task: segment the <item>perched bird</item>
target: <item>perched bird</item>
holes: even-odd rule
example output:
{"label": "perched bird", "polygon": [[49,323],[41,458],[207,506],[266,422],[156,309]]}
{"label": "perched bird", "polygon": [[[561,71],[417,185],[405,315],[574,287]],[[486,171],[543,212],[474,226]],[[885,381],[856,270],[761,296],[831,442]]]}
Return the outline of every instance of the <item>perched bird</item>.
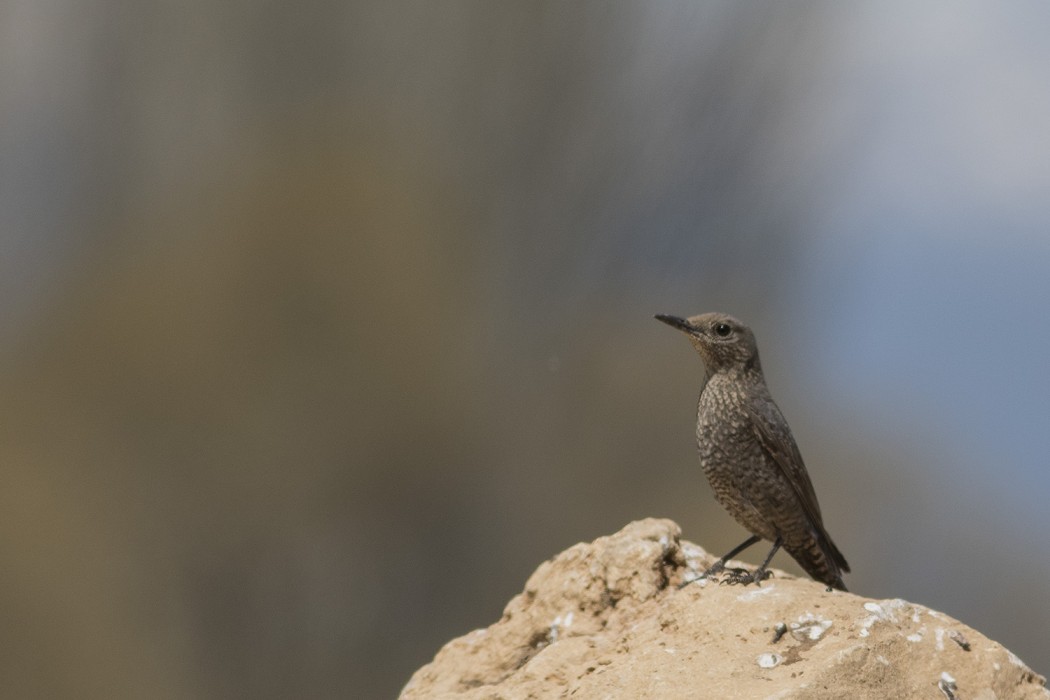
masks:
{"label": "perched bird", "polygon": [[766,569],[777,550],[783,547],[811,577],[829,586],[845,591],[842,574],[851,570],[825,529],[815,493],[789,426],[771,396],[764,378],[753,333],[746,325],[724,313],[707,313],[686,319],[660,314],[655,318],[685,333],[705,364],[707,375],[698,400],[696,436],[700,462],[718,500],[753,536],[720,559],[701,578],[723,572],[726,562],[763,538],[774,544],[761,566],[751,574],[739,568],[731,571],[726,583],[759,583],[770,575]]}

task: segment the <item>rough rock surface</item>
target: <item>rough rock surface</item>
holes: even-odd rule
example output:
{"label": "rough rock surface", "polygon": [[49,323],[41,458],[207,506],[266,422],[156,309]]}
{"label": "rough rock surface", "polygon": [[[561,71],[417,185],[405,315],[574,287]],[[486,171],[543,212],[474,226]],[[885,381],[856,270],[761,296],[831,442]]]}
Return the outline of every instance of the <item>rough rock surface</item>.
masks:
{"label": "rough rock surface", "polygon": [[677,583],[693,578],[714,560],[698,546],[679,540],[680,528],[669,520],[649,519],[632,523],[616,534],[574,546],[540,566],[495,624],[449,642],[431,663],[417,670],[402,692],[401,699],[446,698],[488,700],[538,698],[963,698],[970,700],[1000,698],[1050,698],[1043,679],[1002,646],[945,614],[901,600],[874,600],[842,592],[827,592],[823,585],[778,571],[760,586],[726,586],[703,580],[678,590]]}

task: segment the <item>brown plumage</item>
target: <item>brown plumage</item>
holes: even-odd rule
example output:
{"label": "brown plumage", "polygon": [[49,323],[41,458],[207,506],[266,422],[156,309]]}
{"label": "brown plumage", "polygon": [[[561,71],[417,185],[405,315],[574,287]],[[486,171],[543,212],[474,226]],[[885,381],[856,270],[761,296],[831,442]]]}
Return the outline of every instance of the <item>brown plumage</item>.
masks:
{"label": "brown plumage", "polygon": [[773,400],[766,385],[753,332],[737,319],[722,313],[707,313],[686,319],[658,314],[656,318],[686,333],[707,368],[707,378],[701,389],[697,413],[697,444],[701,465],[720,503],[754,536],[715,563],[704,575],[712,575],[722,570],[726,561],[762,538],[775,544],[764,563],[751,574],[738,570],[730,573],[729,581],[741,583],[759,582],[767,576],[766,566],[781,545],[813,578],[835,588],[846,590],[841,575],[851,569],[825,529],[815,492],[788,424]]}

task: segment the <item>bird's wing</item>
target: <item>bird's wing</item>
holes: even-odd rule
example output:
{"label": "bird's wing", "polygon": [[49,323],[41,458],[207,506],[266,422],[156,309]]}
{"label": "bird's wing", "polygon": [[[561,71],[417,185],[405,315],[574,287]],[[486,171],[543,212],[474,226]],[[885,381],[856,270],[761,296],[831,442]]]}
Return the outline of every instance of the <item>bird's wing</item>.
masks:
{"label": "bird's wing", "polygon": [[747,410],[756,436],[763,449],[782,471],[794,490],[811,524],[819,534],[827,556],[836,562],[841,571],[849,572],[850,568],[844,557],[831,539],[824,527],[816,495],[797,446],[780,411],[771,400],[749,402]]}
{"label": "bird's wing", "polygon": [[779,468],[793,488],[804,511],[813,525],[823,530],[822,518],[813,486],[805,468],[801,455],[784,419],[776,405],[770,400],[764,401],[751,401],[747,407],[752,427],[761,446]]}

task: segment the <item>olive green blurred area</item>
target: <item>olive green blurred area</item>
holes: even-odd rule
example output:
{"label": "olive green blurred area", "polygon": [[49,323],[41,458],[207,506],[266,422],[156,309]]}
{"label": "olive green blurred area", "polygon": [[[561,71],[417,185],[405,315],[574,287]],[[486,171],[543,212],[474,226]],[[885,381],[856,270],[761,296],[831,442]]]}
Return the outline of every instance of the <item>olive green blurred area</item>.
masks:
{"label": "olive green blurred area", "polygon": [[[756,326],[767,374],[807,458],[829,529],[853,566],[850,588],[875,597],[918,595],[950,584],[908,587],[922,560],[897,558],[878,526],[936,500],[936,485],[912,470],[937,448],[886,442],[808,400],[792,362],[811,340],[792,336],[783,298],[807,270],[806,233],[825,188],[850,165],[840,157],[870,126],[865,114],[829,130],[810,114],[825,73],[843,54],[840,9],[815,3],[191,3],[138,6],[101,0],[88,3],[14,4],[4,9],[5,276],[0,339],[0,558],[2,562],[0,692],[4,697],[177,698],[390,698],[446,640],[492,622],[541,560],[646,516],[674,517],[690,538],[719,554],[747,536],[716,505],[698,469],[692,443],[693,411],[703,368],[684,340],[651,319],[654,313],[732,312]],[[1039,666],[1037,632],[1011,581],[979,617],[966,596],[919,600],[968,621]],[[962,566],[976,540],[972,535],[935,545]],[[1017,564],[1020,580],[1048,573],[1045,564]]]}

